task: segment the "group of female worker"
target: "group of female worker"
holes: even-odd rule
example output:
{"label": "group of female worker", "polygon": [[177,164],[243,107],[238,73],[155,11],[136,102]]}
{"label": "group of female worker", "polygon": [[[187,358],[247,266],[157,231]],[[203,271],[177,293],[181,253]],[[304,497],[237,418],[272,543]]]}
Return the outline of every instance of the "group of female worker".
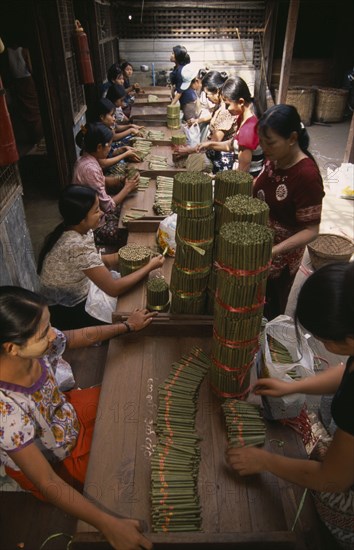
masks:
{"label": "group of female worker", "polygon": [[[124,158],[137,159],[126,141],[127,137],[139,133],[140,128],[129,121],[129,96],[140,87],[130,84],[131,64],[124,77],[117,67],[110,68],[108,83],[102,90],[104,97],[98,102],[94,121],[85,125],[76,140],[83,152],[75,164],[72,183],[64,191],[58,204],[63,220],[48,237],[39,257],[39,271],[43,296],[17,287],[0,287],[0,405],[5,421],[0,432],[0,455],[8,474],[38,497],[91,524],[103,533],[113,548],[126,550],[153,547],[142,533],[138,521],[117,518],[99,509],[79,493],[84,483],[99,393],[98,388],[61,393],[55,379],[55,367],[65,348],[79,347],[146,327],[155,315],[144,310],[135,310],[124,323],[101,325],[85,311],[85,303],[90,283],[94,283],[111,297],[129,290],[152,270],[162,266],[164,261],[162,255],[152,258],[146,266],[130,275],[114,279],[110,270],[117,268],[117,254],[99,254],[97,244],[116,242],[120,203],[138,186],[139,176],[129,176],[123,171],[112,176],[110,169]],[[266,316],[270,319],[283,312],[288,294],[306,245],[317,236],[321,215],[323,184],[317,164],[308,150],[309,137],[295,108],[288,105],[275,105],[261,115],[254,110],[254,103],[246,83],[239,77],[229,78],[223,73],[191,69],[188,52],[181,46],[176,46],[171,57],[175,67],[170,78],[176,92],[171,102],[179,101],[187,123],[208,126],[208,137],[193,149],[181,149],[181,153],[208,152],[216,170],[227,168],[250,172],[254,177],[254,196],[267,202],[270,209],[270,224],[274,231],[273,259],[267,290]],[[228,450],[227,459],[231,467],[242,476],[267,471],[315,491],[318,496],[329,493],[326,504],[331,507],[332,493],[345,493],[352,503],[347,508],[353,519],[354,495],[350,488],[354,483],[354,324],[354,263],[323,267],[310,277],[299,292],[296,314],[297,322],[322,342],[329,351],[350,356],[347,365],[329,369],[321,375],[289,384],[270,379],[260,379],[254,388],[255,394],[278,396],[297,391],[304,393],[335,393],[331,412],[338,428],[323,462],[293,459],[251,447]],[[344,534],[333,528],[332,533],[347,544],[354,544],[354,530],[352,522]],[[91,415],[82,415],[83,404],[90,404]],[[70,330],[89,326],[88,331]]]}

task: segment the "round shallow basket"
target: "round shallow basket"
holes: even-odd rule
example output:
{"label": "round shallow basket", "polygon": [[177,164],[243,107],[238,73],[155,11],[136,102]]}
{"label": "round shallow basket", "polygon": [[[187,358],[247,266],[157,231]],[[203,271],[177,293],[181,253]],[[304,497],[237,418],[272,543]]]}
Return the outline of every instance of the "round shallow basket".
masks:
{"label": "round shallow basket", "polygon": [[312,242],[307,245],[312,265],[315,270],[325,265],[333,263],[344,262],[348,262],[354,252],[354,243],[349,239],[338,235],[328,234],[321,234]]}
{"label": "round shallow basket", "polygon": [[318,88],[316,91],[316,98],[314,116],[315,114],[315,120],[321,122],[339,122],[343,119],[349,91],[345,89],[329,88]]}
{"label": "round shallow basket", "polygon": [[[289,88],[287,92],[286,100],[286,104],[295,106],[300,116],[301,120],[305,126],[311,125],[312,119],[315,103],[316,92],[315,88],[309,87],[294,86]],[[278,95],[278,90],[276,90],[276,94]]]}

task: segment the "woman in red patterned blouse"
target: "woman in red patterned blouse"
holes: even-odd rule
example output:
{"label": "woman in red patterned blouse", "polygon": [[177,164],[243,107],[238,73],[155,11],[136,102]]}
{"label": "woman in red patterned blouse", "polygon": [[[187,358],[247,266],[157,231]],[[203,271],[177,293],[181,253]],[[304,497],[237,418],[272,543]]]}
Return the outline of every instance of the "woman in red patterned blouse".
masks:
{"label": "woman in red patterned blouse", "polygon": [[308,150],[309,136],[302,124],[296,108],[289,105],[280,104],[272,107],[265,112],[260,119],[258,125],[260,144],[267,160],[261,173],[255,181],[254,196],[265,201],[270,209],[270,225],[274,231],[273,259],[267,287],[267,299],[264,316],[271,319],[284,312],[291,287],[307,244],[317,237],[321,219],[322,201],[324,194],[322,178],[318,166]]}

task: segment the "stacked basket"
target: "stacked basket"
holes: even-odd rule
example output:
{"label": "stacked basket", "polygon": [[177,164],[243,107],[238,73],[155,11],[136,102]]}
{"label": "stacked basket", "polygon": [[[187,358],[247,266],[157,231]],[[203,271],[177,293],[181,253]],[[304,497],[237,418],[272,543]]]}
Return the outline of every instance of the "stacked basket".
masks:
{"label": "stacked basket", "polygon": [[172,204],[177,213],[176,240],[176,250],[175,261],[172,269],[170,286],[172,295],[171,311],[175,313],[205,314],[206,292],[207,284],[212,262],[212,253],[214,238],[214,217],[212,199],[212,184],[210,178],[205,174],[193,172],[183,172],[174,176],[173,195]]}
{"label": "stacked basket", "polygon": [[250,371],[258,345],[259,334],[261,327],[265,292],[271,257],[273,238],[272,231],[265,226],[250,222],[230,222],[222,225],[218,239],[216,264],[217,268],[212,353],[211,384],[216,394],[222,397],[244,399],[248,396],[250,381]]}
{"label": "stacked basket", "polygon": [[315,270],[325,265],[340,262],[348,262],[354,252],[354,243],[348,238],[332,234],[320,234],[316,239],[307,245],[312,265]]}

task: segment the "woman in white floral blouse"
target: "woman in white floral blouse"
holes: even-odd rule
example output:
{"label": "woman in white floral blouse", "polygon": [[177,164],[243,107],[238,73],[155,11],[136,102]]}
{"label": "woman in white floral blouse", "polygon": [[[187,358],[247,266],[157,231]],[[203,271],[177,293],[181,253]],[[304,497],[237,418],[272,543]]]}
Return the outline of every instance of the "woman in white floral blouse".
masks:
{"label": "woman in white floral blouse", "polygon": [[133,330],[140,330],[151,322],[153,315],[144,310],[137,310],[123,323],[61,333],[51,327],[49,311],[44,299],[35,293],[18,287],[5,286],[0,288],[0,411],[1,415],[0,436],[0,461],[5,464],[7,474],[17,481],[24,489],[32,492],[36,497],[56,505],[67,513],[91,524],[103,533],[114,549],[124,550],[151,549],[152,545],[141,533],[138,521],[113,517],[99,509],[79,492],[84,483],[98,402],[99,387],[61,393],[55,380],[55,369],[66,345],[70,348],[80,347]]}

